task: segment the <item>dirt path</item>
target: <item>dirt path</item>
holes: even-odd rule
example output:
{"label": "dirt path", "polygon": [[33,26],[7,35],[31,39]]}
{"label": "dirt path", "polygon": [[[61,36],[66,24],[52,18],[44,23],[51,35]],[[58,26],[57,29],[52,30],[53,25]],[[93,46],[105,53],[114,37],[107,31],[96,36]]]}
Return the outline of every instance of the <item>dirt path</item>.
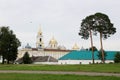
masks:
{"label": "dirt path", "polygon": [[33,74],[31,73],[38,74],[69,74],[82,75],[95,76],[115,76],[120,77],[120,73],[106,73],[92,72],[74,72],[60,71],[25,71],[11,70],[0,70],[0,73],[26,73]]}

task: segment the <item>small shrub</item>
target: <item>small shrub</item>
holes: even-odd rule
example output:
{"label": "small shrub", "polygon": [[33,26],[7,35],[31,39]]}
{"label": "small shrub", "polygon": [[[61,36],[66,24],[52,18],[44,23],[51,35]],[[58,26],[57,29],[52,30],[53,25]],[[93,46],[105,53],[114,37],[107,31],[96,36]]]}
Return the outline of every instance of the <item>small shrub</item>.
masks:
{"label": "small shrub", "polygon": [[113,62],[109,62],[109,64],[113,64]]}
{"label": "small shrub", "polygon": [[116,63],[120,63],[120,52],[117,52],[115,55],[114,62]]}
{"label": "small shrub", "polygon": [[28,52],[26,52],[23,57],[23,62],[24,64],[28,64],[32,63],[32,61],[30,57],[29,56]]}

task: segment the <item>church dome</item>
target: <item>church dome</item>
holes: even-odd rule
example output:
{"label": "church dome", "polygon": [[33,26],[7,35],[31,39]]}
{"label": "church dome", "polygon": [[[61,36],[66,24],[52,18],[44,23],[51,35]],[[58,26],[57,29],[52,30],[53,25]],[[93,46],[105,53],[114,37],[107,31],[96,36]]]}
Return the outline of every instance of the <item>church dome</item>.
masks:
{"label": "church dome", "polygon": [[54,36],[49,42],[49,44],[57,44],[57,42],[54,38]]}
{"label": "church dome", "polygon": [[62,50],[66,50],[66,47],[64,46],[60,46],[59,44],[58,49]]}
{"label": "church dome", "polygon": [[85,51],[87,50],[83,48],[85,47],[81,47],[80,51],[81,49],[81,51]]}
{"label": "church dome", "polygon": [[79,48],[77,44],[75,43],[72,49],[75,50],[79,50]]}
{"label": "church dome", "polygon": [[30,50],[31,46],[27,43],[27,46],[26,44],[25,48],[29,48]]}

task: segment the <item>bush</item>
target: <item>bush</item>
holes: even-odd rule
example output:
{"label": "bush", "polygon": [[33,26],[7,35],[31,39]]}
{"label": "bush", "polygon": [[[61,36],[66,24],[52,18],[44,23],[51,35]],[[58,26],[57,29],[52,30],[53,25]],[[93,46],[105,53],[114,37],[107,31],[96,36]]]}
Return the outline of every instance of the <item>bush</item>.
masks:
{"label": "bush", "polygon": [[114,62],[116,63],[120,63],[120,52],[117,52],[115,55]]}
{"label": "bush", "polygon": [[113,64],[113,62],[109,62],[109,64]]}
{"label": "bush", "polygon": [[32,63],[32,61],[30,57],[29,56],[28,52],[26,52],[23,57],[23,62],[24,64],[28,64]]}
{"label": "bush", "polygon": [[[102,50],[99,50],[98,53],[98,55],[97,55],[100,60],[103,61],[102,52]],[[103,50],[104,56],[104,60],[106,60],[107,53],[104,51]],[[101,63],[102,63],[102,62],[101,61]]]}

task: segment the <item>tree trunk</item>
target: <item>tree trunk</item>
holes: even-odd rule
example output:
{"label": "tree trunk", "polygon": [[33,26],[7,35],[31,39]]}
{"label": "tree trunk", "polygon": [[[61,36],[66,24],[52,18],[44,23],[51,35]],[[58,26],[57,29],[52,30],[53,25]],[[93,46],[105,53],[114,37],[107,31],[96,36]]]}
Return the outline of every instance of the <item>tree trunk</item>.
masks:
{"label": "tree trunk", "polygon": [[7,61],[7,64],[9,64],[9,58]]}
{"label": "tree trunk", "polygon": [[5,60],[3,55],[2,58],[2,64],[4,64],[4,60]]}
{"label": "tree trunk", "polygon": [[100,33],[100,42],[101,46],[102,58],[102,62],[105,63],[104,56],[103,46],[102,39],[102,33]]}
{"label": "tree trunk", "polygon": [[92,33],[90,29],[90,35],[91,43],[92,55],[92,61],[94,65],[94,55],[93,44]]}

